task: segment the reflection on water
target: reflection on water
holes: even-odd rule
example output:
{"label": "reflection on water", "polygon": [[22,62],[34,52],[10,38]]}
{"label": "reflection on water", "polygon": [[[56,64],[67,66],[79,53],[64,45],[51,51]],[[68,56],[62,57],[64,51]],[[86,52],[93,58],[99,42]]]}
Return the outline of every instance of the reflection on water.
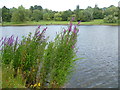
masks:
{"label": "reflection on water", "polygon": [[[116,26],[78,26],[78,27],[80,30],[77,45],[79,51],[77,53],[77,57],[81,58],[81,57],[85,58],[77,61],[76,62],[76,68],[73,73],[72,79],[65,85],[65,87],[74,88],[117,88],[118,86],[118,33],[118,27]],[[8,26],[6,27],[0,27],[0,37],[4,36],[8,36],[13,35],[21,37],[24,35],[26,35],[30,32],[35,32],[35,28],[38,26]],[[51,36],[49,40],[53,40],[56,34],[56,32],[60,32],[62,29],[68,27],[64,25],[49,25],[46,27],[48,27],[46,34],[47,36]],[[40,28],[42,29],[47,26],[43,26]]]}

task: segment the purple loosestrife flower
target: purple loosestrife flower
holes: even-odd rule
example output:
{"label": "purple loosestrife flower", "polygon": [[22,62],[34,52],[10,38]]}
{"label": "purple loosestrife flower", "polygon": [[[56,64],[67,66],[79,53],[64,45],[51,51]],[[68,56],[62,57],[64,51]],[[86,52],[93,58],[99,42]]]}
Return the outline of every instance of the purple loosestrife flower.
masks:
{"label": "purple loosestrife flower", "polygon": [[46,31],[47,27],[45,28],[44,28],[41,34],[41,35]]}
{"label": "purple loosestrife flower", "polygon": [[18,35],[15,41],[15,46],[17,44],[18,40]]}
{"label": "purple loosestrife flower", "polygon": [[68,31],[70,32],[72,29],[72,22],[70,22],[70,25]]}
{"label": "purple loosestrife flower", "polygon": [[46,31],[47,30],[47,26],[46,29],[45,27],[43,31]]}
{"label": "purple loosestrife flower", "polygon": [[77,29],[75,25],[74,30],[74,31],[72,32],[77,33]]}
{"label": "purple loosestrife flower", "polygon": [[39,31],[38,31],[34,34],[37,35],[41,32]]}
{"label": "purple loosestrife flower", "polygon": [[79,32],[79,28],[78,31],[76,32]]}
{"label": "purple loosestrife flower", "polygon": [[71,47],[74,48],[74,45]]}
{"label": "purple loosestrife flower", "polygon": [[3,36],[0,41],[0,43],[3,39]]}
{"label": "purple loosestrife flower", "polygon": [[4,43],[4,41],[2,41],[2,45],[1,43],[0,48]]}
{"label": "purple loosestrife flower", "polygon": [[64,28],[64,33],[66,33],[66,30]]}
{"label": "purple loosestrife flower", "polygon": [[41,36],[41,34],[38,34],[37,37]]}
{"label": "purple loosestrife flower", "polygon": [[5,43],[7,39],[7,38],[5,36],[4,41]]}
{"label": "purple loosestrife flower", "polygon": [[42,26],[40,25],[37,27],[40,28]]}
{"label": "purple loosestrife flower", "polygon": [[72,17],[72,21],[74,21],[74,19],[76,18]]}
{"label": "purple loosestrife flower", "polygon": [[80,21],[77,23],[80,24],[82,22]]}
{"label": "purple loosestrife flower", "polygon": [[7,44],[11,46],[12,46],[14,41],[14,37],[12,36],[8,39]]}
{"label": "purple loosestrife flower", "polygon": [[3,45],[6,45],[7,39],[7,37],[5,37],[3,41]]}

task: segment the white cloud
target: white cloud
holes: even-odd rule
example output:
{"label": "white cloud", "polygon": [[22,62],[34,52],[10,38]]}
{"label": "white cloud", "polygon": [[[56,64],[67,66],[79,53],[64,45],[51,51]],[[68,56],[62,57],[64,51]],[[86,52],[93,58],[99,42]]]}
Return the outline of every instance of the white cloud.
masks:
{"label": "white cloud", "polygon": [[118,5],[118,3],[120,0],[0,0],[0,8],[4,6],[4,5],[8,7],[8,8],[17,7],[21,5],[22,5],[26,8],[30,8],[28,7],[36,5],[40,5],[44,8],[47,8],[52,10],[61,11],[67,10],[69,9],[74,10],[76,8],[76,4],[77,5],[81,6],[79,7],[84,9],[88,6],[94,7],[96,3],[99,7],[107,7],[111,5],[119,6]]}

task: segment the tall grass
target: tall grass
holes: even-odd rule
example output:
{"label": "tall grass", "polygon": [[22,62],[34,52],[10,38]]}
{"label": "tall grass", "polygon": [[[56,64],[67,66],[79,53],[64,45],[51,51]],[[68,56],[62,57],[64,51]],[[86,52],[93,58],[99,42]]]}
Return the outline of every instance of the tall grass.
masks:
{"label": "tall grass", "polygon": [[[77,27],[72,25],[72,21],[70,21],[70,24],[68,28],[62,32],[56,35],[56,37],[54,40],[54,41],[47,42],[48,38],[49,37],[45,37],[44,34],[47,29],[47,27],[40,31],[40,25],[36,30],[34,36],[32,36],[31,32],[27,37],[23,37],[22,41],[19,41],[18,37],[16,38],[12,35],[11,37],[7,37],[3,38],[0,40],[1,44],[2,58],[2,63],[9,66],[10,64],[14,70],[13,75],[15,79],[19,74],[22,74],[22,77],[25,82],[25,86],[29,88],[58,88],[63,86],[67,81],[73,69],[74,63],[74,62],[79,59],[76,59],[76,55],[75,51],[76,51],[75,45],[77,41],[77,34],[79,30],[78,31]],[[72,28],[72,26],[73,27],[73,31]]]}

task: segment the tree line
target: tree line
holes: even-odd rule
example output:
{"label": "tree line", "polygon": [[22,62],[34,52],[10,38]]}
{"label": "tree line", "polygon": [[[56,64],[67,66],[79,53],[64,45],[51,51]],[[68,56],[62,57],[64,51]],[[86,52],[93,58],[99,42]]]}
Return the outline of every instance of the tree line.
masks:
{"label": "tree line", "polygon": [[69,9],[70,10],[62,11],[54,11],[47,9],[43,9],[42,6],[38,5],[32,6],[31,5],[29,9],[25,9],[22,5],[17,8],[13,7],[14,8],[8,8],[5,6],[4,5],[1,9],[0,7],[0,12],[2,12],[2,15],[1,13],[0,17],[2,17],[2,21],[5,22],[20,22],[31,21],[35,21],[37,22],[41,20],[51,21],[49,20],[62,21],[68,21],[73,17],[75,17],[75,20],[73,21],[80,21],[84,22],[89,21],[96,19],[102,19],[105,21],[103,22],[110,23],[117,23],[118,21],[118,13],[119,7],[117,7],[113,5],[112,5],[108,7],[99,8],[98,5],[95,5],[94,8],[93,8],[89,6],[85,9],[80,9],[79,5],[77,5],[75,10],[73,10],[73,11]]}

